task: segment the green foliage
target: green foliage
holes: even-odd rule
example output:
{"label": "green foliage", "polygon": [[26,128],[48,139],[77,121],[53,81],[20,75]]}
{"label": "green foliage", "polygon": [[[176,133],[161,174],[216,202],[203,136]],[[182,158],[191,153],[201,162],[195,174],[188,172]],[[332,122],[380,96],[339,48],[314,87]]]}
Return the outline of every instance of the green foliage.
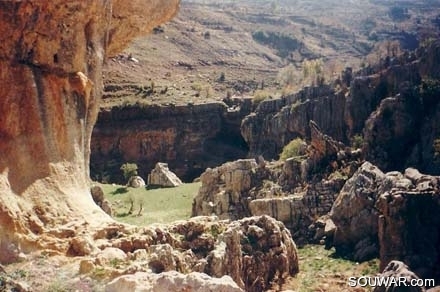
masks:
{"label": "green foliage", "polygon": [[124,178],[127,180],[133,176],[139,175],[138,174],[138,166],[134,163],[124,163],[120,168],[120,169],[123,173]]}
{"label": "green foliage", "polygon": [[363,144],[364,144],[364,140],[362,135],[358,134],[356,136],[355,134],[351,140],[351,144],[354,149],[362,148]]}
{"label": "green foliage", "polygon": [[269,91],[263,90],[256,90],[254,93],[253,99],[252,101],[254,106],[258,106],[261,102],[271,97],[271,93]]}
{"label": "green foliage", "polygon": [[304,155],[304,151],[306,146],[306,143],[300,138],[296,138],[291,141],[285,146],[284,147],[280,155],[280,160],[285,160],[291,157],[296,157]]}

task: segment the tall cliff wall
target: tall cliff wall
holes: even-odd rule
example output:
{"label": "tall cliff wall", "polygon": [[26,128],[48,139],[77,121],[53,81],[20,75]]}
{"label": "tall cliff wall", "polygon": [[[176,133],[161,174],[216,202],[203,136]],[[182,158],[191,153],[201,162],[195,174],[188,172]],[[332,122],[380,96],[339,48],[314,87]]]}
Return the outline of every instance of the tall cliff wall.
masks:
{"label": "tall cliff wall", "polygon": [[[167,20],[175,14],[179,4],[178,0],[125,1],[119,0],[73,0],[29,1],[0,1],[0,204],[0,262],[13,261],[18,251],[39,248],[66,249],[64,244],[49,240],[57,234],[52,230],[76,221],[79,225],[84,221],[97,226],[104,221],[111,221],[94,204],[88,190],[88,176],[91,132],[97,117],[99,103],[102,91],[102,65],[105,57],[115,54],[137,35],[149,31],[158,24]],[[67,227],[75,230],[74,223]]]}
{"label": "tall cliff wall", "polygon": [[121,176],[120,166],[127,162],[138,164],[139,175],[146,178],[157,162],[167,162],[171,170],[185,181],[190,181],[201,174],[207,167],[214,167],[227,161],[247,157],[247,146],[240,134],[240,123],[242,118],[250,112],[250,99],[235,110],[230,109],[222,102],[216,102],[201,104],[160,106],[162,105],[140,106],[135,105],[121,108],[102,109],[92,135],[91,152],[91,173],[93,178],[99,181],[105,181],[126,183]]}

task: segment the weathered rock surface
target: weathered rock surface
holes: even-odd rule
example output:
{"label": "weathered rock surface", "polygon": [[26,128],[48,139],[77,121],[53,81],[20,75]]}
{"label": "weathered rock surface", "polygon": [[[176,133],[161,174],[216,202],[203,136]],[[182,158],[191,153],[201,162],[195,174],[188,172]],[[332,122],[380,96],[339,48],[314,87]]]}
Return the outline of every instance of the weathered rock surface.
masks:
{"label": "weathered rock surface", "polygon": [[27,251],[39,248],[66,250],[69,243],[52,242],[47,229],[77,221],[79,225],[86,220],[91,228],[110,221],[109,216],[98,216],[104,213],[92,202],[88,181],[91,132],[97,117],[99,102],[102,92],[102,65],[105,57],[114,54],[136,35],[149,31],[158,24],[167,20],[176,13],[179,0],[132,1],[128,4],[123,1],[32,1],[0,1],[0,33],[2,37],[0,44],[0,159],[0,246],[0,262],[8,262],[16,258],[15,250]]}
{"label": "weathered rock surface", "polygon": [[132,275],[121,276],[106,285],[105,292],[112,292],[128,291],[145,292],[153,291],[157,292],[182,291],[216,292],[242,292],[243,290],[228,276],[224,276],[220,278],[213,278],[205,274],[195,272],[185,275],[179,273],[175,271],[165,272],[166,273],[156,274],[138,272]]}
{"label": "weathered rock surface", "polygon": [[241,129],[242,135],[249,146],[251,156],[263,155],[267,159],[277,158],[283,147],[291,140],[296,137],[301,137],[305,139],[310,139],[310,131],[309,122],[312,120],[321,127],[323,132],[337,140],[343,142],[347,141],[346,132],[346,126],[344,122],[344,112],[345,98],[343,92],[337,93],[327,86],[316,88],[306,88],[295,94],[280,99],[266,100],[260,103],[255,112],[246,117],[243,121]]}
{"label": "weathered rock surface", "polygon": [[410,269],[423,278],[432,278],[440,281],[440,272],[438,268],[440,256],[439,240],[440,236],[440,177],[421,175],[414,170],[409,169],[406,173],[407,177],[412,183],[412,187],[401,189],[395,188],[381,195],[376,205],[380,213],[378,224],[378,236],[380,244],[380,252],[381,268],[383,268],[392,260],[398,260],[402,261],[410,267]]}
{"label": "weathered rock surface", "polygon": [[357,261],[361,261],[372,258],[378,255],[378,220],[379,214],[375,207],[375,204],[380,194],[379,192],[385,179],[385,174],[379,169],[370,163],[366,161],[349,180],[345,184],[333,205],[330,212],[330,217],[336,227],[333,239],[333,243],[338,253],[347,254],[351,254],[352,258]]}
{"label": "weathered rock surface", "polygon": [[128,181],[127,185],[130,187],[137,188],[145,187],[146,185],[146,184],[143,178],[139,176],[132,176]]}
{"label": "weathered rock surface", "polygon": [[202,185],[193,203],[193,216],[214,214],[224,219],[235,219],[250,216],[268,215],[284,223],[291,231],[294,238],[302,243],[308,240],[308,226],[313,223],[314,219],[328,213],[345,180],[341,178],[335,178],[327,180],[321,180],[309,185],[304,190],[303,185],[307,182],[301,179],[301,162],[288,160],[284,163],[258,165],[254,159],[248,159],[226,163],[219,167],[207,170],[201,177]]}
{"label": "weathered rock surface", "polygon": [[[177,222],[168,226],[162,225],[155,225],[138,229],[132,228],[125,229],[120,226],[109,226],[95,234],[91,245],[85,240],[75,240],[75,250],[89,256],[92,260],[82,264],[82,270],[86,271],[94,266],[99,266],[112,275],[132,274],[136,272],[157,273],[159,278],[165,272],[176,271],[182,273],[187,273],[193,271],[203,273],[219,278],[228,274],[240,288],[246,291],[264,291],[270,288],[273,282],[282,283],[289,276],[295,275],[298,271],[298,260],[296,247],[289,232],[282,223],[268,216],[257,216],[232,222],[224,220],[220,221],[215,217],[196,217],[186,221]],[[124,278],[115,285],[137,285],[136,275]],[[82,241],[86,245],[82,249],[79,245]],[[169,282],[178,284],[179,279]],[[115,267],[116,262],[120,267]]]}
{"label": "weathered rock surface", "polygon": [[178,178],[176,174],[169,170],[168,165],[169,164],[163,163],[157,163],[155,167],[151,172],[148,177],[148,185],[158,186],[163,187],[176,187],[182,184],[182,181]]}
{"label": "weathered rock surface", "polygon": [[367,159],[385,171],[402,170],[410,166],[435,174],[440,174],[440,156],[436,155],[435,145],[440,133],[440,104],[437,97],[440,93],[440,86],[435,81],[439,77],[438,69],[434,64],[440,63],[440,41],[435,41],[427,46],[421,48],[414,53],[406,53],[388,62],[353,73],[346,70],[337,90],[325,85],[315,88],[305,88],[297,93],[276,99],[266,100],[260,103],[256,110],[243,120],[241,132],[248,145],[252,156],[262,155],[267,159],[277,158],[284,145],[294,138],[300,137],[310,142],[312,131],[309,123],[312,119],[321,129],[322,133],[346,144],[356,135],[364,134],[363,154]]}
{"label": "weathered rock surface", "polygon": [[146,177],[155,166],[156,162],[166,162],[180,178],[186,181],[191,181],[202,173],[206,168],[216,166],[227,161],[247,157],[247,146],[240,134],[240,123],[242,118],[250,112],[250,100],[244,100],[239,111],[230,111],[224,102],[214,102],[203,104],[135,106],[120,108],[102,109],[93,132],[91,151],[91,168],[92,176],[98,180],[121,181],[119,167],[127,161],[134,161],[139,167],[139,173]]}
{"label": "weathered rock surface", "polygon": [[[401,291],[416,292],[422,292],[426,291],[425,287],[411,285],[411,281],[421,280],[415,273],[410,270],[407,265],[402,262],[398,261],[391,261],[385,268],[382,273],[378,277],[390,279],[395,278],[398,282],[392,285],[386,286],[378,286],[374,288],[373,292],[397,292]],[[401,280],[406,279],[403,281]]]}

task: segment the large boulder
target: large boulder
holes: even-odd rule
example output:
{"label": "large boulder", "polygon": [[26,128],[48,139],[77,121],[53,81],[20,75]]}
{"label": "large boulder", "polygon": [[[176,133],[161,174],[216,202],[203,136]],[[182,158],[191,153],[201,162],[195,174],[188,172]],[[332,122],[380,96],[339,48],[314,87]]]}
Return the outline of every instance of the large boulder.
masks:
{"label": "large boulder", "polygon": [[377,234],[378,234],[378,224],[379,212],[375,209],[375,204],[380,194],[379,192],[385,179],[385,174],[375,166],[368,162],[365,162],[352,177],[345,184],[333,205],[330,213],[330,217],[336,227],[333,239],[333,243],[337,252],[348,255],[355,260],[360,261],[368,259],[377,256],[379,250]]}
{"label": "large boulder", "polygon": [[394,188],[380,195],[376,207],[380,211],[380,216],[378,222],[378,236],[380,244],[380,259],[382,270],[391,260],[398,260],[402,261],[410,267],[410,269],[423,278],[432,278],[440,281],[440,271],[438,268],[440,264],[440,188],[440,177],[436,176],[423,175],[413,169],[408,169],[405,173],[407,179],[413,183],[412,187],[404,189]]}
{"label": "large boulder", "polygon": [[105,292],[135,291],[138,292],[148,292],[153,291],[158,292],[181,291],[217,292],[242,292],[243,290],[228,276],[224,276],[220,278],[214,278],[202,273],[193,272],[186,275],[174,271],[170,271],[159,274],[155,274],[140,272],[130,275],[121,276],[115,279],[105,286]]}
{"label": "large boulder", "polygon": [[376,286],[372,292],[422,292],[426,291],[425,287],[421,286],[412,285],[411,281],[421,280],[415,273],[411,271],[407,265],[400,261],[393,261],[389,263],[378,277],[389,280],[393,279],[397,280],[397,283],[386,285]]}
{"label": "large boulder", "polygon": [[176,174],[169,170],[168,165],[167,163],[161,163],[159,162],[151,172],[148,177],[148,185],[154,186],[167,187],[176,187],[182,184],[182,181],[178,178]]}

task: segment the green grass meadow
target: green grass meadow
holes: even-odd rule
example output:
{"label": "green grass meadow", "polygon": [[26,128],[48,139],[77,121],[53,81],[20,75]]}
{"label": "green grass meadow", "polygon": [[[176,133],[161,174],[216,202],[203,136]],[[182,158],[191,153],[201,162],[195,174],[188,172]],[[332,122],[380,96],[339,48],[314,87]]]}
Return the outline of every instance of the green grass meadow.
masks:
{"label": "green grass meadow", "polygon": [[[125,223],[141,226],[148,225],[154,223],[170,223],[179,220],[190,218],[193,199],[197,193],[201,183],[189,183],[173,188],[160,188],[156,189],[138,188],[125,187],[120,185],[100,184],[105,194],[105,198],[111,202],[113,211],[113,217],[118,221]],[[129,213],[132,205],[131,214]]]}

